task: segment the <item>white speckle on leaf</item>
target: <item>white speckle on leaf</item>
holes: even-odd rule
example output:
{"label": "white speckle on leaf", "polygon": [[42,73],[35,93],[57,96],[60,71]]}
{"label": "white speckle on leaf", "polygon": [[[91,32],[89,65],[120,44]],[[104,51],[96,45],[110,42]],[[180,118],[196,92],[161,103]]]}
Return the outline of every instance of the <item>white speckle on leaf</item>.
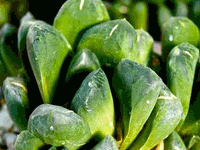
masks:
{"label": "white speckle on leaf", "polygon": [[179,29],[178,26],[175,26],[175,29]]}
{"label": "white speckle on leaf", "polygon": [[113,126],[113,122],[111,120],[110,125],[112,128]]}
{"label": "white speckle on leaf", "polygon": [[92,81],[89,81],[88,84],[89,87],[93,87]]}
{"label": "white speckle on leaf", "polygon": [[150,101],[148,99],[146,103],[149,104],[150,104]]}
{"label": "white speckle on leaf", "polygon": [[168,100],[166,99],[170,100],[173,100],[174,98],[173,97],[165,96],[162,96],[158,97],[158,100],[163,99],[164,100]]}
{"label": "white speckle on leaf", "polygon": [[88,112],[92,111],[89,107],[88,103],[89,99],[89,98],[88,96],[85,102],[86,109]]}
{"label": "white speckle on leaf", "polygon": [[110,36],[112,36],[113,32],[117,29],[119,24],[118,24],[114,26],[111,31],[109,35]]}
{"label": "white speckle on leaf", "polygon": [[80,5],[80,10],[82,10],[84,4],[84,0],[81,0]]}
{"label": "white speckle on leaf", "polygon": [[193,57],[190,52],[186,51],[182,51],[191,58],[193,59]]}
{"label": "white speckle on leaf", "polygon": [[36,61],[38,58],[35,58]]}
{"label": "white speckle on leaf", "polygon": [[50,131],[53,131],[54,129],[54,127],[52,126],[50,126]]}
{"label": "white speckle on leaf", "polygon": [[173,35],[170,35],[169,37],[169,41],[173,41]]}

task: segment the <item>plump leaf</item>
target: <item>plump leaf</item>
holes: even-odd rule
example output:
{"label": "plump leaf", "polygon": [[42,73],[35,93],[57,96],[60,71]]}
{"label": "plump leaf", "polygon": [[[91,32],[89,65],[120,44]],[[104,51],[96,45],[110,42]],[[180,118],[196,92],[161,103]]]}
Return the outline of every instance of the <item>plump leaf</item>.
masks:
{"label": "plump leaf", "polygon": [[23,131],[18,135],[14,145],[14,149],[17,150],[37,150],[43,146],[44,144],[40,139],[35,136],[30,132],[26,130]]}
{"label": "plump leaf", "polygon": [[163,59],[166,60],[167,56],[171,50],[171,49],[180,44],[184,42],[187,42],[193,45],[194,46],[198,46],[199,40],[199,30],[197,26],[189,19],[185,17],[170,17],[165,23],[163,26],[162,35],[162,43],[163,55]]}
{"label": "plump leaf", "polygon": [[89,49],[96,54],[101,64],[102,65],[111,66],[115,66],[122,58],[126,58],[132,60],[134,60],[136,56],[135,56],[137,49],[137,35],[134,29],[129,22],[124,19],[118,19],[116,20],[108,21],[95,26],[86,31],[86,32],[81,39],[78,46],[78,52],[82,49]]}
{"label": "plump leaf", "polygon": [[197,135],[193,135],[190,140],[188,145],[188,149],[193,150],[199,150],[200,146],[200,136]]}
{"label": "plump leaf", "polygon": [[180,135],[175,131],[173,131],[172,134],[169,135],[165,141],[165,149],[168,150],[178,150],[176,149],[183,150],[187,150],[187,149]]}
{"label": "plump leaf", "polygon": [[158,8],[157,19],[161,30],[162,32],[162,29],[166,21],[171,17],[172,17],[172,13],[170,9],[171,8],[167,8],[169,7],[167,6],[163,4],[163,5],[158,6]]}
{"label": "plump leaf", "polygon": [[113,81],[114,87],[119,97],[121,106],[122,117],[124,125],[124,139],[120,148],[122,150],[126,149],[133,141],[137,136],[142,129],[144,125],[151,113],[155,105],[161,89],[161,80],[157,74],[149,68],[132,61],[124,59],[118,64],[116,73],[114,75]]}
{"label": "plump leaf", "polygon": [[36,21],[29,29],[29,30],[27,34],[27,47],[28,55],[31,65],[34,74],[38,84],[44,103],[51,103],[52,100],[54,95],[56,85],[57,85],[58,80],[60,71],[64,61],[70,52],[72,52],[72,49],[70,45],[61,32],[56,29],[48,24],[42,21]]}
{"label": "plump leaf", "polygon": [[199,49],[188,43],[182,43],[172,49],[172,50],[167,58],[167,84],[169,88],[175,96],[176,95],[179,99],[180,97],[181,103],[182,103],[184,112],[181,120],[177,128],[178,131],[181,127],[186,117],[189,108],[191,95],[194,77],[196,66],[199,56]]}
{"label": "plump leaf", "polygon": [[20,60],[18,59],[17,48],[15,37],[17,33],[17,28],[14,26],[8,23],[6,23],[1,27],[0,34],[0,56],[6,68],[12,76],[16,76],[18,73],[18,69],[20,69]]}
{"label": "plump leaf", "polygon": [[149,13],[148,10],[148,4],[146,2],[142,1],[138,1],[138,2],[133,3],[130,7],[129,11],[128,16],[130,22],[133,26],[134,28],[139,29],[144,29],[146,32],[148,28],[148,16],[149,18],[148,13]]}
{"label": "plump leaf", "polygon": [[0,56],[0,78],[1,76],[0,81],[0,86],[4,85],[3,84],[3,82],[8,75],[9,77],[9,73],[4,64]]}
{"label": "plump leaf", "polygon": [[90,127],[92,135],[99,139],[99,138],[102,139],[108,135],[112,135],[114,132],[115,121],[114,120],[114,107],[113,100],[109,84],[106,76],[102,69],[97,69],[89,74],[84,80],[72,101],[72,109],[79,115],[85,119],[88,123]]}
{"label": "plump leaf", "polygon": [[154,109],[143,129],[137,138],[133,143],[130,149],[131,150],[139,150],[137,149],[143,150],[147,150],[152,148],[157,145],[160,141],[162,141],[170,135],[174,130],[178,124],[182,116],[183,112],[183,108],[179,98],[178,98],[172,94],[170,90],[167,88],[165,84],[164,83],[161,91]]}
{"label": "plump leaf", "polygon": [[29,12],[28,12],[21,18],[20,23],[20,24],[17,35],[18,43],[19,56],[22,61],[22,57],[23,53],[27,53],[25,52],[24,52],[26,48],[26,38],[28,31],[28,30],[33,23],[37,20],[35,20],[33,15]]}
{"label": "plump leaf", "polygon": [[100,64],[98,59],[95,54],[88,49],[83,49],[81,50],[75,55],[70,63],[70,65],[68,69],[66,80],[70,80],[69,79],[72,75],[80,73],[84,71],[87,72],[91,72],[99,68],[100,68]]}
{"label": "plump leaf", "polygon": [[27,128],[27,119],[28,117],[26,113],[26,108],[27,110],[29,106],[29,102],[27,94],[27,88],[24,80],[20,77],[8,77],[4,80],[3,87],[4,97],[5,97],[7,108],[8,106],[8,111],[12,119],[17,126],[20,130],[26,130]]}
{"label": "plump leaf", "polygon": [[110,135],[107,136],[95,146],[92,150],[118,150],[117,143],[116,145],[116,140]]}
{"label": "plump leaf", "polygon": [[137,53],[135,54],[136,58],[134,61],[136,61],[136,62],[146,66],[150,64],[151,55],[153,51],[153,49],[154,41],[152,37],[149,33],[142,29],[136,29],[135,32],[136,30],[137,38]]}
{"label": "plump leaf", "polygon": [[29,119],[28,124],[28,130],[32,133],[37,137],[41,139],[45,144],[49,144],[55,146],[65,146],[69,148],[76,149],[80,146],[81,146],[87,142],[91,136],[89,125],[87,123],[84,119],[75,113],[71,110],[69,110],[63,107],[49,104],[42,104],[37,107],[32,113]]}
{"label": "plump leaf", "polygon": [[54,20],[54,26],[63,33],[66,38],[72,46],[74,48],[76,47],[77,43],[84,32],[87,29],[96,24],[109,20],[109,16],[107,11],[106,8],[101,0],[72,0],[70,1],[66,1],[60,9]]}
{"label": "plump leaf", "polygon": [[176,2],[175,6],[176,4],[175,9],[175,15],[177,16],[188,17],[189,10],[188,6],[189,5],[184,2],[180,1],[179,1],[177,2]]}

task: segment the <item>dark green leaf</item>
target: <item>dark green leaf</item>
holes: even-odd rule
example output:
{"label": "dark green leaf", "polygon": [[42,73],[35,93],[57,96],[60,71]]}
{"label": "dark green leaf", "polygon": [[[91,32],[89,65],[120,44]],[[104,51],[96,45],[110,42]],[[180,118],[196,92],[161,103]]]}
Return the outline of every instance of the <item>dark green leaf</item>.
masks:
{"label": "dark green leaf", "polygon": [[132,61],[124,59],[118,64],[117,68],[117,72],[114,74],[115,76],[113,80],[113,85],[115,81],[115,85],[114,87],[120,99],[121,109],[122,113],[122,117],[124,125],[124,140],[122,144],[120,149],[123,150],[127,148],[133,141],[137,136],[142,129],[144,125],[151,113],[155,105],[161,89],[161,84],[162,82],[158,75],[153,71],[149,68]]}
{"label": "dark green leaf", "polygon": [[27,45],[28,55],[31,65],[32,68],[40,90],[44,103],[51,103],[52,100],[54,95],[55,90],[58,80],[61,68],[64,62],[64,61],[68,55],[72,51],[71,47],[68,42],[62,34],[62,33],[53,27],[46,23],[42,21],[35,21],[31,27],[29,29],[27,36]]}
{"label": "dark green leaf", "polygon": [[23,131],[18,135],[14,145],[15,150],[37,150],[45,144],[40,140],[40,139],[35,136],[30,132],[26,130]]}
{"label": "dark green leaf", "polygon": [[84,80],[72,101],[72,109],[79,115],[85,119],[88,123],[90,127],[92,135],[98,138],[103,138],[114,133],[115,120],[114,107],[113,100],[109,84],[106,76],[102,69],[97,69],[89,74]]}
{"label": "dark green leaf", "polygon": [[118,150],[117,143],[116,145],[116,140],[110,135],[107,136],[92,149],[93,150]]}
{"label": "dark green leaf", "polygon": [[63,107],[49,104],[43,104],[39,106],[38,106],[32,113],[29,119],[28,124],[28,130],[32,133],[37,137],[41,139],[45,144],[49,144],[55,146],[65,146],[69,148],[76,149],[81,146],[85,144],[91,137],[90,129],[89,126],[85,120],[71,110],[69,110]]}
{"label": "dark green leaf", "polygon": [[132,60],[136,59],[137,43],[137,35],[134,29],[129,22],[124,19],[117,19],[119,20],[114,20],[105,22],[98,25],[96,25],[88,30],[86,32],[79,43],[78,48],[79,52],[82,49],[89,49],[96,54],[101,64],[102,65],[111,66],[115,66],[121,59],[126,58]]}
{"label": "dark green leaf", "polygon": [[[183,112],[183,108],[179,98],[178,98],[172,94],[170,90],[163,83],[163,87],[161,91],[154,109],[143,129],[142,131],[137,138],[133,143],[130,149],[131,150],[139,150],[137,149],[143,150],[147,150],[152,148],[157,145],[160,141],[162,141],[170,135],[174,130],[178,124],[182,116]],[[156,89],[155,87],[154,90]]]}
{"label": "dark green leaf", "polygon": [[27,128],[27,120],[28,116],[26,116],[26,111],[24,110],[28,109],[29,105],[29,102],[27,94],[27,90],[26,85],[24,81],[21,77],[8,77],[4,80],[3,87],[4,95],[6,102],[7,108],[8,106],[8,111],[10,115],[14,122],[20,130],[26,130]]}
{"label": "dark green leaf", "polygon": [[12,76],[16,76],[18,73],[18,69],[20,69],[20,60],[18,58],[17,49],[17,45],[14,45],[16,40],[15,37],[17,33],[17,28],[14,26],[10,24],[6,23],[1,27],[0,34],[0,55],[1,59],[3,62],[6,68]]}

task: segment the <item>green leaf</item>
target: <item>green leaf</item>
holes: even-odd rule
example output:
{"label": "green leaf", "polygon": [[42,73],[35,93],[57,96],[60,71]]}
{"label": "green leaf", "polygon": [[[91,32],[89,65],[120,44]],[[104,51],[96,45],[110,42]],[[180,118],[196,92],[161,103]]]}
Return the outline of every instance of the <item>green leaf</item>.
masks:
{"label": "green leaf", "polygon": [[18,57],[17,44],[15,48],[15,37],[17,32],[17,28],[14,26],[8,23],[6,23],[1,27],[0,34],[0,56],[6,68],[12,76],[16,76],[18,73],[18,69],[20,69],[20,61]]}
{"label": "green leaf", "polygon": [[121,59],[126,58],[132,60],[134,60],[136,56],[135,56],[137,49],[137,35],[134,29],[130,23],[124,19],[118,19],[116,20],[108,21],[95,26],[86,31],[86,32],[81,39],[78,46],[78,52],[82,49],[89,49],[96,54],[101,64],[102,65],[111,66],[115,66]]}
{"label": "green leaf", "polygon": [[153,71],[149,68],[132,61],[124,59],[118,64],[117,69],[117,70],[114,75],[113,81],[114,87],[117,93],[120,100],[122,117],[124,125],[124,139],[122,144],[120,148],[122,150],[126,149],[133,141],[137,136],[142,129],[144,125],[151,113],[155,105],[161,89],[161,82],[162,84],[160,77]]}
{"label": "green leaf", "polygon": [[79,115],[85,119],[88,123],[90,127],[92,135],[96,138],[98,139],[102,139],[108,135],[112,135],[114,132],[115,121],[114,106],[113,100],[109,84],[106,76],[102,69],[97,69],[89,74],[83,81],[79,89],[74,97],[72,101],[72,109]]}
{"label": "green leaf", "polygon": [[116,145],[116,140],[110,135],[107,136],[95,146],[92,150],[118,150],[117,143]]}
{"label": "green leaf", "polygon": [[183,108],[179,98],[178,98],[172,94],[170,90],[167,88],[165,84],[163,84],[163,87],[161,91],[154,109],[143,129],[137,138],[133,143],[130,149],[131,150],[136,150],[140,149],[141,150],[145,150],[150,149],[157,145],[160,141],[162,141],[168,137],[174,130],[178,124],[182,116],[183,112]]}
{"label": "green leaf", "polygon": [[200,147],[200,137],[196,135],[193,135],[190,140],[189,142],[188,149],[194,150],[198,150]]}
{"label": "green leaf", "polygon": [[189,19],[185,17],[170,17],[165,23],[163,26],[162,31],[162,40],[163,58],[165,62],[167,57],[167,56],[171,50],[171,49],[180,44],[184,42],[187,42],[193,45],[194,46],[198,46],[199,40],[199,30],[197,26]]}
{"label": "green leaf", "polygon": [[176,13],[175,15],[177,16],[188,17],[189,10],[188,6],[185,2],[180,1],[176,2],[175,6],[176,5],[175,9]]}
{"label": "green leaf", "polygon": [[102,22],[106,21],[110,19],[107,11],[106,8],[101,0],[70,0],[72,1],[67,1],[63,4],[55,18],[53,23],[56,28],[61,31],[72,46],[74,48],[76,47],[79,40],[82,35],[86,29],[90,28],[90,27]]}
{"label": "green leaf", "polygon": [[0,56],[0,86],[4,85],[3,84],[3,82],[8,75],[9,77],[9,73],[4,64]]}
{"label": "green leaf", "polygon": [[136,29],[135,32],[136,30],[137,38],[137,53],[135,54],[136,58],[134,61],[136,61],[136,62],[146,66],[150,64],[150,61],[153,50],[154,41],[152,37],[149,33],[142,29]]}
{"label": "green leaf", "polygon": [[72,149],[76,149],[81,146],[85,144],[89,139],[91,136],[89,125],[87,123],[84,119],[75,113],[71,110],[69,110],[63,107],[49,104],[42,104],[37,107],[32,113],[29,119],[28,124],[28,130],[32,133],[37,137],[41,139],[45,144],[49,144],[57,147],[58,146],[65,146]]}
{"label": "green leaf", "polygon": [[58,80],[61,68],[66,58],[72,51],[72,49],[68,42],[62,34],[62,33],[53,27],[46,23],[42,21],[36,21],[29,29],[29,30],[27,34],[27,48],[29,60],[31,64],[32,69],[38,84],[44,103],[51,103],[52,100],[54,95],[55,90]]}
{"label": "green leaf", "polygon": [[23,131],[18,135],[14,145],[14,149],[17,150],[37,150],[43,146],[44,144],[40,139],[35,136],[30,132],[26,130]]}
{"label": "green leaf", "polygon": [[133,26],[134,28],[139,29],[144,29],[146,32],[148,28],[148,16],[149,18],[148,13],[149,15],[148,8],[148,4],[146,2],[142,1],[139,1],[134,3],[130,6],[128,16],[130,22]]}
{"label": "green leaf", "polygon": [[8,111],[12,119],[17,126],[20,130],[26,130],[27,128],[27,119],[28,117],[26,113],[26,108],[27,110],[29,106],[29,102],[27,92],[28,92],[27,89],[25,82],[21,77],[8,77],[4,80],[3,87],[4,97],[5,97],[7,108],[8,106]]}
{"label": "green leaf", "polygon": [[100,64],[98,59],[95,54],[88,49],[83,49],[79,51],[73,58],[70,63],[70,65],[68,69],[66,80],[70,80],[68,79],[75,74],[76,74],[80,73],[84,71],[85,72],[91,72],[99,68],[100,68]]}
{"label": "green leaf", "polygon": [[189,108],[191,95],[194,77],[196,66],[199,56],[199,49],[188,43],[182,43],[175,47],[174,47],[170,53],[167,58],[167,84],[172,93],[180,99],[183,106],[183,110],[184,112],[181,120],[177,128],[178,131],[181,127],[186,117]]}
{"label": "green leaf", "polygon": [[19,56],[22,61],[23,61],[22,58],[23,53],[27,53],[26,50],[26,38],[28,31],[28,30],[33,23],[37,20],[35,20],[33,15],[29,12],[28,12],[21,18],[20,23],[20,24],[17,35],[18,42],[18,46]]}
{"label": "green leaf", "polygon": [[158,6],[158,8],[157,19],[162,33],[162,29],[166,21],[171,17],[172,17],[172,13],[170,9],[171,8],[167,8],[169,7],[167,6],[163,4],[163,5]]}
{"label": "green leaf", "polygon": [[165,144],[165,149],[168,150],[176,150],[178,149],[183,150],[187,150],[186,146],[185,146],[184,142],[179,134],[175,131],[173,131],[172,134],[170,134],[167,138],[167,140],[166,138],[164,142]]}

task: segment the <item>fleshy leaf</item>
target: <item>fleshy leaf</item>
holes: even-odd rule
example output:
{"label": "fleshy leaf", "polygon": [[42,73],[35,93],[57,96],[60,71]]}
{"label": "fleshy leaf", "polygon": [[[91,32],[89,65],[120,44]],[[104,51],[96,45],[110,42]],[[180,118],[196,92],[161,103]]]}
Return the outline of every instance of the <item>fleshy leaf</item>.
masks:
{"label": "fleshy leaf", "polygon": [[165,141],[165,149],[168,150],[175,150],[179,149],[182,150],[187,150],[186,146],[185,146],[184,142],[179,134],[175,131],[173,131],[172,134],[169,135]]}
{"label": "fleshy leaf", "polygon": [[65,2],[60,9],[54,20],[54,26],[63,33],[66,38],[69,42],[72,47],[75,48],[80,38],[86,29],[90,28],[90,27],[99,23],[104,22],[110,19],[107,11],[106,8],[101,0],[71,0]]}
{"label": "fleshy leaf", "polygon": [[117,67],[117,71],[114,75],[113,82],[115,90],[119,97],[120,101],[122,117],[124,125],[124,139],[121,145],[120,149],[122,150],[127,149],[127,148],[133,141],[137,136],[142,129],[144,125],[151,113],[155,105],[161,89],[161,83],[162,83],[160,78],[154,71],[149,68],[132,61],[124,59],[119,63]]}
{"label": "fleshy leaf", "polygon": [[182,103],[184,112],[181,120],[177,128],[178,131],[181,127],[186,117],[189,108],[191,95],[194,77],[196,66],[199,56],[199,49],[188,43],[182,43],[172,49],[172,50],[167,58],[167,84],[172,93],[179,98],[180,98],[181,102]]}
{"label": "fleshy leaf", "polygon": [[99,68],[100,68],[100,64],[98,59],[94,53],[87,49],[84,49],[80,51],[75,55],[70,63],[70,65],[68,69],[66,80],[67,80],[74,74],[80,73],[84,71],[89,72],[91,72]]}
{"label": "fleshy leaf", "polygon": [[139,2],[132,3],[131,7],[130,7],[128,15],[130,23],[132,24],[135,29],[145,29],[143,30],[147,31],[148,25],[148,16],[149,18],[148,13],[149,15],[148,8],[148,3],[147,3],[143,1],[137,1]]}
{"label": "fleshy leaf", "polygon": [[160,141],[162,141],[168,137],[174,130],[178,124],[182,116],[183,112],[183,108],[179,98],[178,98],[172,94],[165,84],[163,84],[163,87],[161,91],[154,109],[143,129],[137,138],[133,143],[130,149],[131,150],[136,150],[140,149],[141,150],[145,150],[150,149],[157,145]]}
{"label": "fleshy leaf", "polygon": [[87,142],[91,136],[89,125],[87,123],[84,119],[75,113],[71,110],[69,110],[63,107],[49,104],[42,104],[37,107],[32,113],[29,119],[28,124],[28,130],[32,133],[37,137],[41,139],[45,144],[49,144],[55,146],[65,146],[69,148],[76,149],[80,146],[81,146]]}
{"label": "fleshy leaf", "polygon": [[79,115],[85,119],[88,123],[90,127],[92,135],[96,137],[97,139],[101,139],[107,136],[108,135],[112,135],[114,132],[114,128],[115,124],[114,119],[114,105],[112,96],[109,84],[106,76],[102,69],[97,69],[89,74],[84,80],[72,101],[72,109]]}
{"label": "fleshy leaf", "polygon": [[135,32],[136,30],[137,38],[137,45],[138,43],[137,49],[137,53],[135,54],[136,56],[134,61],[136,61],[136,62],[146,66],[150,64],[151,55],[153,51],[153,49],[154,41],[152,37],[149,33],[142,29],[136,29]]}
{"label": "fleshy leaf", "polygon": [[17,37],[15,37],[17,33],[17,28],[14,26],[8,23],[6,23],[1,27],[0,34],[0,56],[6,68],[12,76],[16,76],[18,73],[18,69],[20,69],[20,59],[19,61],[18,57],[17,44],[15,48],[15,42],[18,42],[14,39]]}
{"label": "fleshy leaf", "polygon": [[63,64],[66,58],[71,51],[72,53],[72,49],[68,42],[62,34],[61,32],[56,29],[52,26],[42,21],[36,21],[29,29],[27,36],[27,48],[29,60],[31,64],[32,69],[38,84],[44,103],[51,103],[52,100],[54,95],[56,86],[58,81],[60,71]]}
{"label": "fleshy leaf", "polygon": [[23,131],[18,135],[14,145],[15,150],[37,150],[43,146],[44,144],[40,139],[35,136],[30,132],[26,130]]}
{"label": "fleshy leaf", "polygon": [[199,40],[199,30],[197,26],[189,19],[186,17],[170,17],[165,23],[163,26],[162,31],[162,42],[163,56],[163,60],[166,61],[167,56],[171,50],[171,49],[180,44],[184,42],[187,42],[193,45],[194,46],[198,46]]}
{"label": "fleshy leaf", "polygon": [[29,106],[29,102],[27,92],[28,92],[27,89],[25,82],[21,77],[8,77],[4,80],[3,87],[4,95],[6,102],[7,108],[8,106],[8,111],[12,119],[17,126],[20,130],[26,130],[27,128],[27,123],[28,117],[26,113],[26,108],[27,110]]}
{"label": "fleshy leaf", "polygon": [[118,150],[117,143],[116,145],[116,140],[110,135],[107,136],[95,146],[92,150]]}
{"label": "fleshy leaf", "polygon": [[137,49],[137,37],[136,33],[134,29],[130,23],[124,19],[119,19],[115,20],[109,21],[94,26],[85,32],[85,33],[81,39],[78,46],[78,52],[82,49],[89,49],[96,54],[101,64],[101,65],[112,66],[116,66],[116,65],[121,59],[126,58],[132,60],[134,60],[136,56],[135,56]]}

